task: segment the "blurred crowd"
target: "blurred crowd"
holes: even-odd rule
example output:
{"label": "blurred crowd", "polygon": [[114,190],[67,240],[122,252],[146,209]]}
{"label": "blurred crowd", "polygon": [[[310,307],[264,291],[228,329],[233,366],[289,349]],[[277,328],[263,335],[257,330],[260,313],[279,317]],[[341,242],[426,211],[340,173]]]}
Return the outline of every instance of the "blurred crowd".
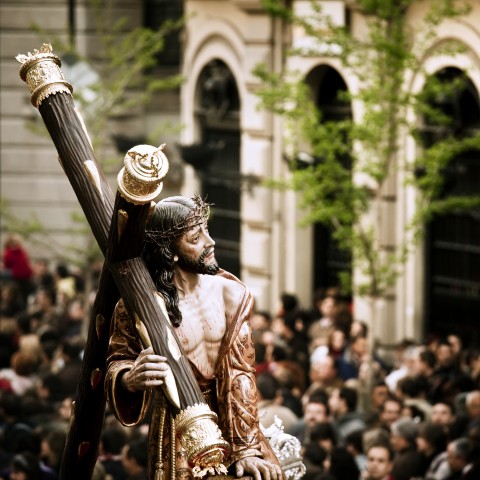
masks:
{"label": "blurred crowd", "polygon": [[[455,333],[442,337],[431,334],[420,342],[406,339],[394,345],[372,345],[367,323],[353,318],[351,300],[342,296],[336,287],[316,292],[314,304],[305,309],[293,293],[282,293],[277,312],[255,311],[251,321],[255,342],[260,421],[265,428],[280,420],[285,431],[300,439],[307,480],[447,480],[480,478],[480,349],[478,345],[465,345]],[[19,236],[9,235],[4,242],[0,283],[0,480],[57,480],[86,340],[86,321],[93,300],[86,290],[86,275],[61,263],[55,264],[38,259],[31,262]],[[94,480],[142,480],[146,478],[148,424],[128,429],[120,425],[107,406]],[[98,281],[100,267],[89,275]]]}
{"label": "blurred crowd", "polygon": [[[88,315],[95,295],[86,293],[86,275],[62,263],[53,264],[43,259],[31,260],[19,235],[7,235],[4,242],[0,280],[0,480],[58,480],[62,456],[67,437],[72,407],[82,366],[82,357],[86,341]],[[119,424],[111,412],[107,410],[101,437],[99,457],[94,471],[93,480],[145,480],[147,464],[147,433],[145,425],[128,429]],[[94,287],[98,282],[101,269],[100,265],[89,272],[91,282]]]}

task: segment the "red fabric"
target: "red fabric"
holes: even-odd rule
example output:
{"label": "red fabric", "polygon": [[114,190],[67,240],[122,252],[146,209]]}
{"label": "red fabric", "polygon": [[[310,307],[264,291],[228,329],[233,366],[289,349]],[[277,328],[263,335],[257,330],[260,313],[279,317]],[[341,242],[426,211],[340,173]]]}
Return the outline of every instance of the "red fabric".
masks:
{"label": "red fabric", "polygon": [[6,379],[0,379],[0,391],[4,391],[13,392],[13,390],[10,382]]}
{"label": "red fabric", "polygon": [[33,273],[28,256],[24,249],[20,247],[16,246],[14,247],[6,247],[4,251],[3,258],[4,267],[11,272],[14,280],[23,280],[30,279]]}

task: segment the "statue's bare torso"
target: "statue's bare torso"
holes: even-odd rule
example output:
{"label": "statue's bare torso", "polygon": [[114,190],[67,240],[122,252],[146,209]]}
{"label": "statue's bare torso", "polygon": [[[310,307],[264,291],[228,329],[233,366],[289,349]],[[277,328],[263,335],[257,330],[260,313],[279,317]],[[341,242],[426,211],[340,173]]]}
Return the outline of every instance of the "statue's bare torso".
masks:
{"label": "statue's bare torso", "polygon": [[220,348],[227,326],[236,314],[244,287],[236,282],[219,276],[199,275],[199,281],[197,287],[190,293],[184,295],[180,293],[179,305],[183,319],[181,324],[176,330],[177,335],[188,358],[195,365],[205,378],[213,378]]}

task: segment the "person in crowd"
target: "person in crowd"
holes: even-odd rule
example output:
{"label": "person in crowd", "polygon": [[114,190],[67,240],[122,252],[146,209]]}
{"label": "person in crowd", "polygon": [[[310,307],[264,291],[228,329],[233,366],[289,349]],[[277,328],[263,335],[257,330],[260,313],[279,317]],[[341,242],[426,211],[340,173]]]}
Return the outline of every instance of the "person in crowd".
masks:
{"label": "person in crowd", "polygon": [[462,392],[467,392],[474,389],[474,385],[472,379],[460,369],[454,352],[450,344],[445,340],[441,340],[436,347],[436,354],[437,364],[431,378],[431,386],[428,393],[428,400],[433,403],[443,400],[444,401],[454,402],[457,395]]}
{"label": "person in crowd", "polygon": [[[58,475],[56,471],[43,463],[40,458],[40,436],[38,432],[24,423],[17,422],[11,431],[8,440],[10,443],[8,445],[9,449],[8,464],[0,466],[0,478],[7,480],[14,478],[18,479],[22,478],[22,472],[25,476],[23,478],[29,479],[27,468],[28,463],[28,470],[36,473],[40,472],[40,476],[31,478],[40,478],[40,480],[58,480]],[[20,458],[20,462],[24,464],[22,469],[21,465],[15,465],[15,460],[19,455],[25,458]]]}
{"label": "person in crowd", "polygon": [[476,348],[471,348],[465,356],[465,361],[471,377],[474,384],[474,389],[480,390],[480,349]]}
{"label": "person in crowd", "polygon": [[12,280],[0,280],[0,318],[4,319],[14,319],[16,315],[23,311],[26,303],[19,285]]}
{"label": "person in crowd", "polygon": [[[257,310],[252,315],[250,323],[255,344],[255,348],[262,347],[265,351],[263,356],[264,362],[260,362],[267,364],[271,357],[271,351],[275,342],[275,336],[271,330],[272,320],[272,315],[266,310]],[[257,366],[260,364],[256,354]]]}
{"label": "person in crowd", "polygon": [[310,443],[316,443],[329,454],[331,453],[333,449],[337,446],[337,435],[334,427],[331,421],[324,421],[316,424],[312,426],[310,434]]}
{"label": "person in crowd", "polygon": [[256,310],[253,314],[250,322],[251,326],[253,332],[260,332],[266,331],[271,329],[272,316],[268,310]]}
{"label": "person in crowd", "polygon": [[446,339],[449,344],[450,344],[454,357],[456,357],[456,361],[459,366],[460,366],[461,360],[461,354],[463,346],[463,344],[462,340],[460,336],[453,333],[451,333],[447,335]]}
{"label": "person in crowd", "polygon": [[360,472],[365,472],[367,465],[367,458],[364,452],[363,437],[366,430],[355,430],[347,435],[344,442],[345,446],[354,458],[358,468]]}
{"label": "person in crowd", "polygon": [[391,425],[391,429],[390,442],[395,453],[393,461],[393,467],[391,473],[395,480],[409,480],[413,477],[421,476],[423,466],[421,454],[417,450],[416,441],[418,434],[418,425],[410,419],[404,418],[400,418]]}
{"label": "person in crowd", "polygon": [[425,421],[425,415],[424,411],[419,408],[415,405],[404,404],[402,411],[401,417],[404,418],[408,418],[419,424]]}
{"label": "person in crowd", "polygon": [[36,360],[34,357],[21,351],[16,351],[11,358],[11,368],[5,368],[0,370],[0,381],[2,381],[3,385],[8,385],[12,392],[22,396],[28,390],[32,388],[35,382]]}
{"label": "person in crowd", "polygon": [[302,461],[305,467],[305,473],[301,480],[317,480],[322,477],[325,472],[324,464],[327,458],[327,453],[318,443],[312,442],[302,447]]}
{"label": "person in crowd", "polygon": [[370,397],[365,414],[367,426],[372,426],[378,424],[381,411],[383,410],[385,402],[386,402],[389,396],[389,391],[388,387],[385,382],[382,380],[377,382],[372,386]]}
{"label": "person in crowd", "polygon": [[434,460],[439,458],[439,457],[446,449],[448,437],[448,432],[447,428],[441,425],[426,422],[421,424],[420,423],[418,435],[416,439],[417,447],[417,451],[422,455],[422,472],[421,476],[425,476],[425,474],[429,469]]}
{"label": "person in crowd", "polygon": [[20,396],[10,391],[5,390],[0,393],[0,416],[3,445],[4,451],[9,455],[16,452],[18,441],[20,439],[27,434],[30,435],[32,429],[28,418],[24,417],[22,402],[22,400]]}
{"label": "person in crowd", "polygon": [[355,389],[347,387],[341,387],[343,388],[334,390],[330,396],[329,403],[330,411],[334,418],[334,425],[338,435],[339,441],[343,444],[348,434],[357,430],[364,430],[366,426],[363,413],[357,411],[358,394]]}
{"label": "person in crowd", "polygon": [[470,447],[468,439],[463,437],[450,441],[447,447],[447,460],[451,473],[443,480],[458,480],[462,479],[465,467],[469,464],[469,451]]}
{"label": "person in crowd", "polygon": [[392,475],[394,452],[390,445],[385,442],[380,443],[374,443],[370,445],[367,451],[367,460],[366,473],[363,478],[366,480],[397,480]]}
{"label": "person in crowd", "polygon": [[77,286],[76,279],[70,272],[70,270],[67,265],[61,263],[56,266],[54,275],[55,283],[56,298],[56,302],[61,308],[65,309],[69,302],[69,301],[73,299],[77,293]]}
{"label": "person in crowd", "polygon": [[73,409],[74,400],[74,396],[65,396],[58,407],[58,417],[60,421],[66,422],[70,422],[71,417]]}
{"label": "person in crowd", "polygon": [[352,338],[359,336],[364,336],[362,337],[368,338],[369,327],[365,321],[356,319],[352,323],[349,330],[349,337]]}
{"label": "person in crowd", "polygon": [[307,444],[311,441],[310,440],[311,431],[314,425],[323,422],[328,421],[330,413],[328,403],[328,395],[323,389],[319,388],[318,390],[312,391],[308,398],[308,400],[304,407],[304,415],[297,423],[288,430],[286,432],[298,438],[303,446]]}
{"label": "person in crowd", "polygon": [[448,462],[448,454],[447,450],[445,450],[442,452],[433,459],[424,475],[424,480],[444,480],[448,478],[452,473],[450,466]]}
{"label": "person in crowd", "polygon": [[462,480],[476,480],[480,478],[480,427],[476,426],[469,431],[468,437],[469,445],[468,464],[465,469]]}
{"label": "person in crowd", "polygon": [[284,291],[280,296],[280,304],[276,316],[280,318],[285,318],[287,315],[296,313],[299,307],[299,302],[298,298],[296,294],[289,293]]}
{"label": "person in crowd", "polygon": [[126,480],[126,473],[122,464],[122,458],[121,456],[123,447],[126,445],[128,437],[124,429],[122,428],[110,426],[105,426],[102,430],[99,447],[99,460],[103,466],[106,473],[111,476],[114,480]]}
{"label": "person in crowd", "polygon": [[399,363],[398,367],[391,371],[385,378],[385,382],[388,386],[391,393],[395,393],[397,388],[397,382],[401,379],[408,376],[416,376],[419,370],[419,356],[424,347],[420,347],[414,344],[409,341],[405,341],[399,348]]}
{"label": "person in crowd", "polygon": [[305,372],[304,368],[296,361],[295,357],[291,355],[291,350],[280,345],[275,345],[272,351],[271,359],[268,365],[268,370],[277,380],[282,386],[291,385],[293,390],[292,393],[299,397],[305,392],[306,385]]}
{"label": "person in crowd", "polygon": [[[43,404],[46,411],[50,411],[53,413],[58,405],[66,398],[64,385],[63,385],[61,380],[56,373],[50,372],[39,374],[36,384],[36,392],[39,403]],[[69,396],[70,399],[73,396]]]}
{"label": "person in crowd", "polygon": [[310,366],[309,373],[310,385],[303,396],[307,397],[310,392],[319,388],[324,389],[329,395],[334,389],[343,387],[343,382],[338,373],[338,367],[337,360],[324,349],[327,347],[317,347],[317,348],[310,357]]}
{"label": "person in crowd", "polygon": [[428,388],[428,384],[419,376],[411,377],[413,376],[406,376],[398,381],[396,395],[402,400],[404,407],[412,407],[416,410],[421,412],[422,418],[429,419],[432,406],[426,399]]}
{"label": "person in crowd", "polygon": [[11,468],[9,474],[9,480],[42,480],[43,478],[39,460],[37,455],[32,452],[26,451],[25,452],[19,453],[14,456],[11,461]]}
{"label": "person in crowd", "polygon": [[97,458],[97,461],[95,462],[91,480],[116,480],[109,476],[108,475],[108,478],[103,465]]}
{"label": "person in crowd", "polygon": [[53,329],[63,334],[62,316],[58,311],[56,307],[56,294],[55,290],[51,290],[44,288],[39,288],[36,292],[32,303],[26,313],[29,320],[29,331],[41,335],[42,332],[48,329]]}
{"label": "person in crowd", "polygon": [[34,285],[34,292],[41,288],[51,290],[55,290],[55,279],[54,275],[50,270],[49,263],[47,259],[43,258],[38,258],[33,261],[32,266],[33,270],[32,281]]}
{"label": "person in crowd", "polygon": [[455,415],[455,409],[454,404],[447,402],[443,401],[439,401],[432,405],[430,416],[430,420],[432,424],[437,424],[448,427],[454,421]]}
{"label": "person in crowd", "polygon": [[344,381],[354,378],[358,379],[361,366],[369,360],[369,356],[367,338],[359,335],[350,339],[348,345],[345,350],[343,355],[338,360],[338,367],[339,377]]}
{"label": "person in crowd", "polygon": [[277,417],[281,420],[285,430],[289,430],[291,428],[298,422],[298,418],[289,408],[282,405],[281,402],[279,384],[273,375],[267,372],[264,372],[257,377],[258,410],[261,424],[266,428],[270,427],[275,421],[275,417]]}
{"label": "person in crowd", "polygon": [[61,361],[60,354],[60,349],[62,338],[58,331],[51,328],[47,328],[38,336],[39,340],[39,363],[37,372],[39,375],[46,374],[58,371],[58,362]]}
{"label": "person in crowd", "polygon": [[44,464],[54,470],[58,474],[60,473],[61,463],[64,449],[67,437],[67,428],[52,428],[44,427],[41,431],[40,457]]}
{"label": "person in crowd", "polygon": [[289,359],[299,365],[303,377],[308,370],[309,366],[309,356],[308,352],[309,348],[308,338],[305,332],[306,326],[309,322],[309,313],[303,310],[298,310],[294,312],[286,314],[283,320],[280,333],[280,338],[283,344],[284,343],[289,354]]}
{"label": "person in crowd", "polygon": [[26,305],[27,299],[33,288],[32,279],[33,271],[29,256],[22,239],[20,235],[16,234],[8,234],[5,240],[2,258],[3,269],[2,267],[2,276],[10,277],[20,288],[22,295],[23,304]]}
{"label": "person in crowd", "polygon": [[320,479],[325,480],[342,480],[346,479],[357,480],[360,478],[360,472],[354,458],[346,448],[341,446],[335,446],[327,456],[326,460],[324,462],[326,473],[321,476]]}
{"label": "person in crowd", "polygon": [[82,360],[81,356],[83,349],[82,342],[76,339],[69,339],[65,338],[62,342],[61,347],[61,357],[63,361],[63,365],[56,374],[61,383],[64,396],[74,396],[77,389],[77,383],[82,371]]}
{"label": "person in crowd", "polygon": [[384,403],[379,416],[379,421],[378,426],[384,428],[388,431],[390,431],[391,425],[396,421],[400,419],[402,413],[403,405],[402,401],[398,398],[393,395],[390,395]]}
{"label": "person in crowd", "polygon": [[434,352],[427,348],[423,348],[420,352],[418,362],[416,374],[412,377],[423,383],[426,387],[426,392],[425,399],[431,404],[430,391],[433,386],[432,382],[433,376],[434,371],[436,367],[436,356]]}
{"label": "person in crowd", "polygon": [[338,298],[339,296],[338,289],[334,288],[329,288],[326,292],[318,291],[315,300],[315,305],[318,310],[318,318],[312,322],[307,331],[310,345],[312,349],[314,349],[319,346],[327,346],[329,336],[334,329],[336,313],[338,306]]}
{"label": "person in crowd", "polygon": [[282,335],[284,328],[285,318],[290,317],[294,318],[299,310],[300,306],[299,300],[296,294],[292,294],[287,292],[282,292],[279,299],[279,305],[276,313],[272,319],[271,325],[271,329],[274,333],[276,337],[276,344],[286,348],[287,345]]}
{"label": "person in crowd", "polygon": [[[11,332],[0,332],[0,369],[11,367],[11,356],[17,351],[18,347],[16,343],[15,335],[12,330]],[[4,383],[0,381],[0,390],[3,389],[2,384]],[[5,388],[10,389],[7,383]]]}
{"label": "person in crowd", "polygon": [[295,393],[296,387],[294,384],[290,383],[279,382],[280,386],[279,393],[281,400],[281,404],[289,409],[299,418],[303,416],[303,407],[301,399],[299,395]]}
{"label": "person in crowd", "polygon": [[473,429],[480,426],[480,390],[474,390],[467,393],[465,399],[465,404],[468,417],[468,423],[466,429],[466,435],[468,436],[469,432]]}
{"label": "person in crowd", "polygon": [[79,338],[82,333],[83,324],[86,318],[85,299],[83,294],[76,294],[75,296],[67,301],[65,306],[64,323],[65,324],[64,331],[64,338]]}
{"label": "person in crowd", "polygon": [[121,459],[123,468],[127,475],[126,480],[147,480],[148,452],[148,440],[146,435],[137,435],[127,441],[126,445],[122,448]]}
{"label": "person in crowd", "polygon": [[348,337],[343,328],[336,327],[331,333],[328,339],[327,347],[329,352],[333,357],[337,359],[342,357],[348,344]]}
{"label": "person in crowd", "polygon": [[255,376],[258,377],[262,373],[267,372],[269,367],[270,362],[267,359],[267,349],[265,344],[260,340],[255,342],[254,346],[255,354]]}

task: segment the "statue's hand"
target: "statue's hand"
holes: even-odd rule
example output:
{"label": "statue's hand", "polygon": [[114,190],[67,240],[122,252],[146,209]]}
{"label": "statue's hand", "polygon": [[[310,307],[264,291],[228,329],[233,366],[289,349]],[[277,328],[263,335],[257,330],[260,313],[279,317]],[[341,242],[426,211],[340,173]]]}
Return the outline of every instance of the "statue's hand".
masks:
{"label": "statue's hand", "polygon": [[241,477],[247,475],[251,475],[256,480],[283,480],[284,478],[281,467],[266,460],[256,457],[247,457],[236,462],[235,466],[236,470],[236,476]]}
{"label": "statue's hand", "polygon": [[124,373],[121,379],[121,383],[124,388],[131,392],[141,391],[162,385],[170,367],[168,365],[165,357],[157,355],[153,353],[153,348],[149,347],[140,353],[130,370]]}

